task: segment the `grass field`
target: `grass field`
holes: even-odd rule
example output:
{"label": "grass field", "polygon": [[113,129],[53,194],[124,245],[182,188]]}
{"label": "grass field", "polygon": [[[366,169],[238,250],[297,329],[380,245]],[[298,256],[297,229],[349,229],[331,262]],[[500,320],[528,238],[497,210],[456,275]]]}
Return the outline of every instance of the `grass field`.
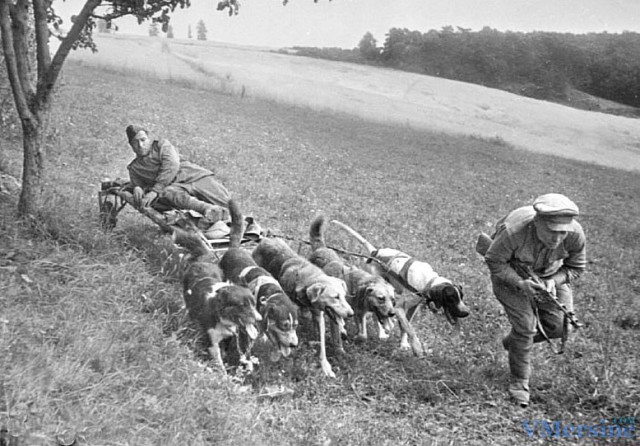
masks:
{"label": "grass field", "polygon": [[[74,52],[72,58],[87,65],[137,75],[151,75],[200,89],[214,89],[246,98],[259,98],[332,112],[345,112],[376,122],[432,131],[469,135],[501,141],[520,148],[596,163],[620,169],[640,171],[640,128],[636,119],[574,109],[548,102],[536,100],[481,86],[395,70],[279,54],[252,47],[241,47],[213,42],[101,34],[97,36],[98,53]],[[575,100],[580,101],[576,92]]]}
{"label": "grass field", "polygon": [[[348,115],[187,88],[184,83],[69,64],[52,115],[47,146],[50,176],[47,191],[50,205],[39,219],[40,225],[28,231],[14,220],[15,200],[0,195],[0,425],[29,445],[50,445],[58,437],[76,435],[86,445],[266,444],[271,445],[501,445],[550,443],[538,434],[529,439],[522,422],[529,420],[561,421],[565,425],[612,423],[614,418],[639,416],[640,277],[640,175],[635,173],[515,149],[496,138],[454,136],[368,121]],[[197,330],[184,313],[175,252],[168,237],[138,213],[125,208],[115,231],[106,235],[97,226],[97,191],[101,178],[123,176],[132,153],[125,140],[124,126],[135,121],[173,142],[185,157],[213,169],[241,204],[244,214],[297,241],[306,239],[310,221],[320,212],[350,224],[377,245],[398,248],[430,262],[439,273],[461,283],[472,313],[456,331],[441,316],[422,311],[414,325],[428,352],[423,360],[398,350],[398,332],[388,342],[346,343],[346,357],[328,354],[338,378],[326,379],[316,365],[315,348],[302,326],[301,345],[290,359],[272,365],[264,357],[256,374],[225,381],[211,370]],[[506,400],[507,363],[498,341],[509,325],[490,289],[487,269],[472,247],[479,231],[486,230],[507,211],[551,190],[575,199],[588,240],[589,269],[576,286],[577,313],[587,326],[572,339],[564,356],[555,356],[544,344],[535,347],[532,407],[520,411]],[[21,161],[20,137],[3,134],[1,169],[19,177]],[[273,399],[260,397],[267,387],[277,385],[292,388],[294,395]],[[357,252],[358,247],[335,230],[328,234],[330,244]],[[601,444],[633,444],[633,440],[601,440]],[[574,439],[561,444],[589,444]]]}

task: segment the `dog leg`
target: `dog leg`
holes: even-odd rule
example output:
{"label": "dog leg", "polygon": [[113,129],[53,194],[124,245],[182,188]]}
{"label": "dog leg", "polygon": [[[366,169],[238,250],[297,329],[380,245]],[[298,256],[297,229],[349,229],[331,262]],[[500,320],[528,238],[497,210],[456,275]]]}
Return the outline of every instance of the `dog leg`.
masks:
{"label": "dog leg", "polygon": [[346,354],[343,346],[342,338],[342,334],[339,327],[337,323],[332,320],[330,320],[332,340],[334,348],[339,354]]}
{"label": "dog leg", "polygon": [[403,309],[398,307],[396,310],[396,314],[402,334],[401,345],[400,349],[411,349],[416,357],[421,357],[424,355],[424,351],[420,341],[414,331]]}
{"label": "dog leg", "polygon": [[357,327],[358,333],[355,339],[359,341],[363,341],[368,338],[367,327],[367,312],[363,312],[355,315],[355,320]]}
{"label": "dog leg", "polygon": [[411,326],[411,321],[422,300],[420,296],[413,294],[404,294],[398,298],[395,308],[399,323],[401,332],[401,339],[400,348],[403,350],[407,350],[412,349],[416,355],[416,352],[415,346],[417,341],[419,343]]}
{"label": "dog leg", "polygon": [[378,338],[381,340],[385,340],[389,338],[389,335],[383,325],[377,320],[376,323],[377,323],[378,331]]}
{"label": "dog leg", "polygon": [[326,347],[325,332],[326,328],[325,323],[324,311],[316,310],[314,316],[318,328],[320,345],[319,357],[322,370],[325,375],[331,378],[335,378],[336,376],[332,369],[332,368],[326,357]]}
{"label": "dog leg", "polygon": [[223,338],[219,332],[213,328],[211,328],[207,330],[207,332],[210,338],[211,346],[208,350],[210,354],[213,359],[215,364],[223,374],[227,374],[225,368],[222,358],[219,344]]}

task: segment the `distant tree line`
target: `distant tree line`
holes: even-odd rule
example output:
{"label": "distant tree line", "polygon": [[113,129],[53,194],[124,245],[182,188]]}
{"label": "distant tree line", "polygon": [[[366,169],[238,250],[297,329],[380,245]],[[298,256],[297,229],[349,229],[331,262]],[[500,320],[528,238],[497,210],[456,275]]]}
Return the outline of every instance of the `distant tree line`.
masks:
{"label": "distant tree line", "polygon": [[488,27],[476,32],[467,29],[448,26],[438,30],[431,30],[425,33],[406,29],[392,28],[387,34],[384,44],[380,48],[371,33],[366,33],[357,47],[352,50],[333,48],[296,48],[297,54],[328,59],[371,64],[484,85],[542,99],[560,99],[569,86],[595,96],[640,108],[640,33],[626,32],[621,34],[595,33],[580,35],[564,33],[539,32],[527,33],[498,31]]}

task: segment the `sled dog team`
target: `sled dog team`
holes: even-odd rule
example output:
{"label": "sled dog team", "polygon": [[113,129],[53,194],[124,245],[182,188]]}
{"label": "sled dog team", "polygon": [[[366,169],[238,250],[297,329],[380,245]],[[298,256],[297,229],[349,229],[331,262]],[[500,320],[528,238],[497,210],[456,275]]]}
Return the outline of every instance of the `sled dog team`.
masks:
{"label": "sled dog team", "polygon": [[[418,357],[423,354],[422,346],[411,326],[411,321],[420,304],[424,302],[434,311],[441,309],[451,323],[469,314],[461,287],[436,273],[428,263],[419,261],[400,251],[386,248],[377,249],[353,229],[339,222],[333,221],[364,245],[371,260],[363,269],[350,265],[325,244],[326,218],[320,215],[312,223],[310,229],[311,252],[308,258],[301,257],[281,238],[262,238],[252,253],[240,247],[244,220],[236,202],[231,199],[229,206],[231,221],[229,248],[219,261],[199,232],[175,229],[172,241],[188,250],[183,276],[183,295],[190,317],[198,322],[209,336],[211,356],[221,371],[225,370],[219,344],[225,338],[238,335],[245,344],[264,334],[269,342],[272,362],[287,356],[298,344],[297,330],[299,309],[312,314],[319,336],[319,360],[323,373],[329,377],[336,377],[326,356],[326,329],[330,329],[335,349],[343,353],[342,334],[346,335],[345,319],[354,316],[358,332],[357,339],[367,339],[367,315],[373,314],[377,323],[379,339],[388,338],[395,317],[401,329],[401,348],[410,348]],[[404,288],[412,293],[406,297],[401,294]]]}

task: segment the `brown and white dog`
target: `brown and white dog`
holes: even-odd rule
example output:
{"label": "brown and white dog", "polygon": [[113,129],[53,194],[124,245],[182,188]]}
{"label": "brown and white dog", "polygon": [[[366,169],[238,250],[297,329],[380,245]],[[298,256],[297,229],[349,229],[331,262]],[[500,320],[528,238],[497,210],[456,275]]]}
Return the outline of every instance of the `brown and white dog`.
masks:
{"label": "brown and white dog", "polygon": [[[423,298],[433,312],[442,308],[446,318],[452,324],[456,324],[458,318],[468,317],[470,311],[463,301],[463,293],[462,288],[436,273],[430,264],[417,260],[405,253],[391,248],[376,248],[362,236],[347,225],[336,220],[331,221],[346,231],[363,245],[373,260],[368,264],[376,270],[395,287],[397,292],[401,293],[403,288],[419,296],[419,299],[406,298],[396,306],[396,313],[402,307],[406,313],[406,321],[410,323]],[[415,334],[407,333],[406,328],[401,326],[402,332],[401,348],[410,348],[408,337],[415,337]],[[417,348],[412,347],[415,353]],[[412,342],[418,341],[415,338]]]}
{"label": "brown and white dog", "polygon": [[255,324],[263,318],[256,310],[255,298],[247,288],[238,286],[223,280],[222,272],[219,266],[215,263],[215,259],[208,245],[197,232],[184,230],[176,228],[173,233],[173,242],[187,249],[190,253],[185,259],[186,264],[183,276],[183,297],[190,317],[201,325],[208,335],[211,343],[209,352],[219,369],[224,373],[225,369],[220,350],[220,342],[227,338],[238,335],[238,329],[244,330],[250,339],[256,339],[259,334]]}
{"label": "brown and white dog", "polygon": [[257,302],[257,309],[263,318],[260,327],[261,334],[266,335],[272,346],[270,358],[273,362],[279,360],[280,356],[289,357],[292,348],[297,347],[298,343],[297,331],[298,321],[298,308],[286,294],[275,278],[266,270],[256,264],[250,253],[240,247],[240,242],[243,232],[243,218],[235,200],[229,200],[229,209],[231,217],[230,241],[229,248],[220,260],[220,266],[226,279],[238,285],[245,286],[250,290]]}
{"label": "brown and white dog", "polygon": [[318,328],[320,345],[319,358],[322,371],[326,376],[336,377],[326,357],[325,322],[325,312],[337,324],[340,331],[344,332],[344,318],[353,316],[353,311],[346,300],[346,285],[343,280],[329,276],[318,267],[294,252],[284,240],[275,238],[263,238],[254,251],[252,255],[257,264],[269,271],[278,281],[286,293],[301,307],[311,311]]}
{"label": "brown and white dog", "polygon": [[[312,223],[310,229],[310,236],[311,252],[308,258],[313,263],[321,268],[327,274],[344,280],[347,286],[348,301],[354,311],[358,334],[356,339],[363,340],[368,338],[366,318],[368,314],[373,313],[378,321],[378,335],[380,339],[386,339],[393,326],[392,319],[395,315],[395,294],[393,286],[379,275],[368,272],[355,266],[347,265],[343,260],[334,250],[327,247],[325,239],[326,223],[326,218],[320,214]],[[334,333],[334,340],[338,342],[338,348],[342,349],[340,335]]]}

